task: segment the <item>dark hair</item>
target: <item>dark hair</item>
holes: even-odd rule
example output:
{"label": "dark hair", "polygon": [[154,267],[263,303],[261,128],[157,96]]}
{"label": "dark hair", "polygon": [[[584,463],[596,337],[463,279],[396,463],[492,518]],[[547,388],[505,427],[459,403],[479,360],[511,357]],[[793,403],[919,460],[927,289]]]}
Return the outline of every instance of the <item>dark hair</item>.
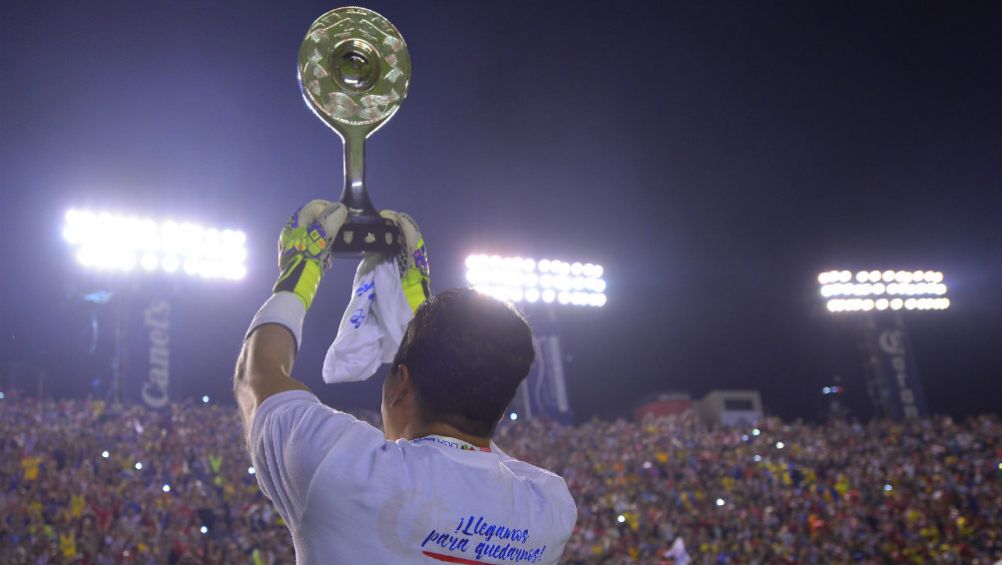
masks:
{"label": "dark hair", "polygon": [[468,434],[484,437],[490,436],[521,382],[527,375],[535,355],[531,330],[523,316],[510,305],[471,289],[455,288],[438,294],[427,300],[417,311],[407,330],[393,362],[394,371],[402,364],[407,366],[411,380],[416,390],[423,417],[427,420],[447,423]]}

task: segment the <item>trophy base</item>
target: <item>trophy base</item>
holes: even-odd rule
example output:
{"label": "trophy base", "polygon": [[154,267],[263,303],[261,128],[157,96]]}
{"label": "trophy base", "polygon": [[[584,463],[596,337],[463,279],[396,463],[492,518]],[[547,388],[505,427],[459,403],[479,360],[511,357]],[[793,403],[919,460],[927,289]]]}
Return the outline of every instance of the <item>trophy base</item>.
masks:
{"label": "trophy base", "polygon": [[336,258],[357,258],[366,253],[379,253],[394,254],[398,253],[403,244],[403,236],[397,227],[392,221],[379,217],[372,218],[355,216],[351,218],[340,230],[334,240],[331,251]]}

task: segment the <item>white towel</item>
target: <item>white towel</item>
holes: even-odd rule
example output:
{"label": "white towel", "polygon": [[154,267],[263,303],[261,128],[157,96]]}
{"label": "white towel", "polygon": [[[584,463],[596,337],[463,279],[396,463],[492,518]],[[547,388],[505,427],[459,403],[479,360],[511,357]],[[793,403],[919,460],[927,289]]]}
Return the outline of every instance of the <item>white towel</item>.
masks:
{"label": "white towel", "polygon": [[399,270],[395,260],[391,258],[374,264],[371,259],[363,260],[357,268],[349,304],[341,320],[337,335],[327,352],[322,371],[323,380],[328,383],[348,382],[365,380],[373,375],[382,363],[392,362],[413,313],[401,286]]}

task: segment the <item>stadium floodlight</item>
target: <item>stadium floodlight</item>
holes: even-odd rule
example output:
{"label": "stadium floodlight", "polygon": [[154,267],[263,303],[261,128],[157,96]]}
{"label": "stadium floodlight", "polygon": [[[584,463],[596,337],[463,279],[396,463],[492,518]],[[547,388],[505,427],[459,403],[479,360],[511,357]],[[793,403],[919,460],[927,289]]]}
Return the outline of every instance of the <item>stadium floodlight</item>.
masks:
{"label": "stadium floodlight", "polygon": [[236,230],[209,228],[188,222],[158,221],[103,212],[70,210],[66,213],[63,235],[66,242],[75,249],[75,257],[82,266],[99,270],[124,272],[137,270],[173,273],[180,271],[188,275],[209,279],[241,280],[248,274],[245,264],[247,256],[245,233]]}
{"label": "stadium floodlight", "polygon": [[597,264],[545,259],[538,260],[520,257],[502,257],[495,255],[474,254],[467,257],[465,262],[467,281],[474,289],[499,299],[513,302],[544,303],[557,303],[565,305],[601,307],[606,304],[606,282],[602,277],[605,269]]}
{"label": "stadium floodlight", "polygon": [[942,272],[921,270],[861,270],[854,273],[847,270],[831,270],[818,275],[820,293],[827,301],[827,309],[832,313],[913,310],[944,310],[951,306]]}

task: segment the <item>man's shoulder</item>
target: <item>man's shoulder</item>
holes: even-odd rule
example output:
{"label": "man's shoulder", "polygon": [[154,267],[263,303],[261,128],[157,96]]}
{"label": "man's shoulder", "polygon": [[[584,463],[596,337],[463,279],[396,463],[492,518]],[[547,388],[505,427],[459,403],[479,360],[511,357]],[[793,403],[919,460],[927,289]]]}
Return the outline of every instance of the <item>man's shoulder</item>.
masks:
{"label": "man's shoulder", "polygon": [[520,480],[537,486],[543,489],[548,496],[555,498],[574,506],[574,502],[564,479],[561,475],[530,463],[513,457],[494,446],[502,464]]}
{"label": "man's shoulder", "polygon": [[529,477],[537,476],[544,479],[553,479],[563,482],[563,478],[558,474],[525,461],[511,456],[495,446],[492,446],[493,450],[497,453],[501,462],[517,474]]}

